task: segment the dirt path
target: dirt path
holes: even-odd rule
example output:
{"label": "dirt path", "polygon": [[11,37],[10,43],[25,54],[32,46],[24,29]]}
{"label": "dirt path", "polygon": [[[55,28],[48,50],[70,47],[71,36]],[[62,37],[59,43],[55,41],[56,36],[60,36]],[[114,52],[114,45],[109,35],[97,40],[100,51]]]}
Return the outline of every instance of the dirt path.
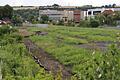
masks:
{"label": "dirt path", "polygon": [[[119,42],[107,41],[94,41],[92,42],[84,44],[78,45],[77,46],[77,47],[84,48],[92,50],[96,50],[103,51],[107,51],[110,45],[113,44],[120,44]],[[118,47],[119,47],[119,46],[118,45]]]}
{"label": "dirt path", "polygon": [[[28,38],[25,38],[24,41],[24,43],[26,47],[31,54],[34,58],[37,63],[46,70],[49,71],[53,72],[51,73],[56,77],[54,78],[58,77],[58,74],[62,79],[63,80],[70,80],[70,79],[72,75],[70,71],[66,69],[64,65],[61,64],[50,55],[41,48],[39,47]],[[24,38],[25,37],[31,36],[30,35],[26,28],[23,28],[19,29],[20,36],[21,34]]]}
{"label": "dirt path", "polygon": [[61,76],[62,78],[62,80],[67,80],[65,79],[70,80],[71,74],[71,72],[67,70],[64,66],[64,65],[61,64],[56,60],[52,57],[46,52],[41,48],[40,48],[36,45],[29,39],[25,39],[24,42],[24,43],[26,46],[26,47],[29,51],[29,53],[30,51],[32,55],[37,62],[39,65],[40,63],[40,66],[45,68],[47,71],[51,71],[56,78],[57,76],[57,74]]}

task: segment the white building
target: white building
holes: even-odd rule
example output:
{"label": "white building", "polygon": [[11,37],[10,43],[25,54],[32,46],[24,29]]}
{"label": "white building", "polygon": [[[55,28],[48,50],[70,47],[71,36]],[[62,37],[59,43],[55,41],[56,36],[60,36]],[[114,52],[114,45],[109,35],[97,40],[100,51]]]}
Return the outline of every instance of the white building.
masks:
{"label": "white building", "polygon": [[103,13],[105,10],[112,10],[113,12],[116,11],[120,11],[120,8],[96,8],[92,9],[89,9],[81,11],[81,19],[85,20],[85,18],[94,18],[95,16],[95,15]]}

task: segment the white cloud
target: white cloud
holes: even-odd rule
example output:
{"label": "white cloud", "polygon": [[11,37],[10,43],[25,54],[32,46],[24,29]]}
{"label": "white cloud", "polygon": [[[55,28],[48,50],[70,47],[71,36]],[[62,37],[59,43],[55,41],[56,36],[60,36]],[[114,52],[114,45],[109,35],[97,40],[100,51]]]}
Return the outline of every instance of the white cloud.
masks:
{"label": "white cloud", "polygon": [[51,5],[55,3],[62,5],[64,5],[69,6],[67,5],[76,6],[74,5],[78,6],[87,5],[92,5],[99,6],[107,4],[114,4],[112,3],[120,4],[120,0],[0,0],[0,5],[10,4],[11,5],[40,5],[38,6],[45,5]]}

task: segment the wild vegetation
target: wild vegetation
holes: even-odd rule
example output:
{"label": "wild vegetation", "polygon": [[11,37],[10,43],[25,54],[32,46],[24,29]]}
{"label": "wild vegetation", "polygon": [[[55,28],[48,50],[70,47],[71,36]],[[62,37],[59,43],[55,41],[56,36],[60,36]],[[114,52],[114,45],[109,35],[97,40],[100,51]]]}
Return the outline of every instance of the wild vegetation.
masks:
{"label": "wild vegetation", "polygon": [[2,26],[4,27],[0,27],[0,67],[1,72],[0,76],[2,76],[2,80],[35,80],[39,79],[44,80],[53,80],[53,79],[52,75],[48,73],[42,68],[37,64],[36,64],[34,60],[26,49],[25,45],[22,43],[22,39],[23,39],[18,33],[16,29],[8,26]]}
{"label": "wild vegetation", "polygon": [[[38,46],[44,49],[48,54],[53,56],[54,59],[58,61],[69,69],[71,70],[74,75],[71,80],[119,80],[120,78],[119,74],[120,74],[120,43],[120,31],[119,29],[107,28],[95,28],[100,25],[104,25],[106,24],[111,26],[112,25],[116,25],[116,20],[119,20],[119,11],[117,14],[113,15],[99,15],[95,17],[95,19],[89,18],[91,19],[85,20],[80,22],[79,27],[67,27],[70,26],[75,26],[73,21],[69,21],[68,24],[64,24],[64,23],[65,22],[61,21],[56,25],[65,25],[67,26],[51,26],[47,28],[28,27],[28,31],[31,33],[36,33],[29,37],[37,46]],[[51,73],[46,72],[42,67],[35,63],[30,54],[23,43],[23,39],[25,39],[20,35],[19,34],[17,28],[13,28],[12,26],[5,26],[7,25],[0,27],[0,69],[1,73],[0,76],[1,78],[1,75],[3,80],[38,80],[36,79],[45,80],[54,80],[53,75],[51,75]],[[12,9],[11,7],[7,5],[7,7],[8,8],[0,7],[0,11],[1,10],[5,9],[10,12],[4,12],[7,13],[11,13],[8,15],[9,14],[4,14],[0,12],[1,17],[0,19],[6,18],[10,18],[13,22],[13,24],[17,25],[18,24],[22,24],[22,22],[26,20],[32,23],[36,23],[38,17],[34,15],[38,14],[36,10],[31,11],[27,10],[19,11],[19,10],[13,13],[15,14],[12,16]],[[42,18],[43,22],[47,23],[48,19],[49,20],[47,16],[43,16]],[[59,76],[55,79],[57,80],[61,80],[61,73],[55,75]],[[49,62],[49,59],[52,60],[51,58],[47,57]],[[54,5],[56,9],[58,5]],[[85,27],[83,28],[79,28],[81,27]],[[86,27],[90,27],[89,28],[85,28]],[[52,67],[53,65],[49,66]]]}
{"label": "wild vegetation", "polygon": [[13,18],[14,24],[19,25],[19,22],[21,24],[23,22],[27,21],[31,23],[37,23],[38,22],[39,12],[37,9],[32,10],[28,9],[26,10],[15,10],[17,11],[14,10]]}
{"label": "wild vegetation", "polygon": [[57,27],[51,27],[43,29],[39,28],[34,28],[34,27],[27,29],[31,32],[39,31],[48,32],[48,34],[44,35],[35,35],[30,37],[37,45],[41,47],[63,64],[67,67],[71,69],[74,74],[79,77],[79,80],[89,80],[93,79],[100,80],[108,80],[112,79],[114,80],[118,80],[120,79],[119,75],[120,71],[120,62],[119,64],[120,58],[119,60],[120,53],[119,53],[120,51],[118,47],[119,45],[119,40],[117,40],[118,34],[120,31],[115,29],[103,28],[88,28],[70,27],[61,27],[63,26]]}

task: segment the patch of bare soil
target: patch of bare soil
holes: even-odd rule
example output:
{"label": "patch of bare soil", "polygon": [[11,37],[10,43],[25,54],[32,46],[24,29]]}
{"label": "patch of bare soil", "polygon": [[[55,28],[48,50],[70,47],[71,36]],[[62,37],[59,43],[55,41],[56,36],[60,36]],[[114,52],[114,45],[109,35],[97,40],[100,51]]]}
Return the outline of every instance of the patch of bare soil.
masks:
{"label": "patch of bare soil", "polygon": [[48,32],[36,31],[35,34],[38,35],[42,35],[43,36],[48,34]]}
{"label": "patch of bare soil", "polygon": [[94,41],[93,42],[86,44],[82,44],[77,46],[83,48],[84,48],[92,50],[97,50],[106,51],[107,50],[109,45],[112,44],[118,44],[118,42],[106,41]]}
{"label": "patch of bare soil", "polygon": [[103,34],[95,34],[93,35],[104,36],[112,36],[109,34],[105,34],[101,33]]}
{"label": "patch of bare soil", "polygon": [[74,36],[73,37],[81,39],[87,39],[87,37],[84,37],[76,35]]}
{"label": "patch of bare soil", "polygon": [[67,70],[64,65],[61,64],[46,52],[41,48],[39,47],[35,44],[29,39],[25,39],[24,42],[24,43],[26,46],[26,47],[37,62],[40,66],[44,68],[48,71],[51,71],[56,78],[58,73],[60,75],[61,73],[62,80],[70,80],[71,75],[72,75],[70,70]]}
{"label": "patch of bare soil", "polygon": [[27,37],[31,35],[26,29],[26,28],[23,27],[18,29],[20,35],[24,37]]}

